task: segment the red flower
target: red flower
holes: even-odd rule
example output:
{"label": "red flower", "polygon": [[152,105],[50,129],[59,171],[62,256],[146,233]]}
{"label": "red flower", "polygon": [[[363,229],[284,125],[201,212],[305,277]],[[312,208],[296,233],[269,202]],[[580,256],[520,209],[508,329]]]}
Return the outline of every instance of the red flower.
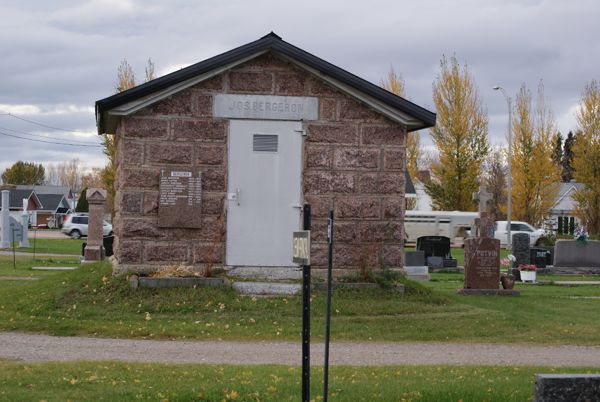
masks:
{"label": "red flower", "polygon": [[518,268],[522,271],[535,271],[537,270],[537,266],[534,264],[519,264]]}

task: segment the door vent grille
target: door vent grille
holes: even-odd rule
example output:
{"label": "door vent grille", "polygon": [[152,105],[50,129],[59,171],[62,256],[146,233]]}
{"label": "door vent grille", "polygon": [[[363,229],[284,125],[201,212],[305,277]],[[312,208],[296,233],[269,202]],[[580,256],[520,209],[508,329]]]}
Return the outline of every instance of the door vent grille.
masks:
{"label": "door vent grille", "polygon": [[274,135],[254,134],[253,139],[253,151],[258,152],[278,152],[278,135]]}

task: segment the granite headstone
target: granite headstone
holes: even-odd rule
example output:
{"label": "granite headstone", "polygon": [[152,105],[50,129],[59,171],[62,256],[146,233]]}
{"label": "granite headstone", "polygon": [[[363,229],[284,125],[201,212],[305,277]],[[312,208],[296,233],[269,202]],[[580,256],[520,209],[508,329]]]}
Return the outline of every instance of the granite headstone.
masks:
{"label": "granite headstone", "polygon": [[515,266],[518,266],[520,264],[530,264],[530,235],[526,233],[516,233],[512,235],[512,253],[515,257]]}

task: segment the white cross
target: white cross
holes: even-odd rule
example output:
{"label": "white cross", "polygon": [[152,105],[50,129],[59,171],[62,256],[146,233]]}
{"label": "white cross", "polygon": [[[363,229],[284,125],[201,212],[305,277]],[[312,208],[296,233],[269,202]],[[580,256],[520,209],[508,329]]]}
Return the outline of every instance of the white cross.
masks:
{"label": "white cross", "polygon": [[487,191],[486,187],[485,187],[481,185],[479,187],[479,191],[473,193],[473,200],[479,200],[479,212],[487,212],[487,204],[492,198],[492,194]]}

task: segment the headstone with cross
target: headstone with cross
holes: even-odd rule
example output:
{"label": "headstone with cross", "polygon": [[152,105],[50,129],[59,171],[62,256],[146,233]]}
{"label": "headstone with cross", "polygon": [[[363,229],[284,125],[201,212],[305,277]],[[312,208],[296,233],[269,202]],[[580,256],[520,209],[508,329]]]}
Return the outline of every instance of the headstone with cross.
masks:
{"label": "headstone with cross", "polygon": [[488,202],[492,199],[492,195],[489,193],[485,187],[480,185],[479,187],[479,191],[473,193],[473,200],[479,200],[479,217],[475,219],[474,224],[476,237],[494,237],[494,222],[488,216]]}

